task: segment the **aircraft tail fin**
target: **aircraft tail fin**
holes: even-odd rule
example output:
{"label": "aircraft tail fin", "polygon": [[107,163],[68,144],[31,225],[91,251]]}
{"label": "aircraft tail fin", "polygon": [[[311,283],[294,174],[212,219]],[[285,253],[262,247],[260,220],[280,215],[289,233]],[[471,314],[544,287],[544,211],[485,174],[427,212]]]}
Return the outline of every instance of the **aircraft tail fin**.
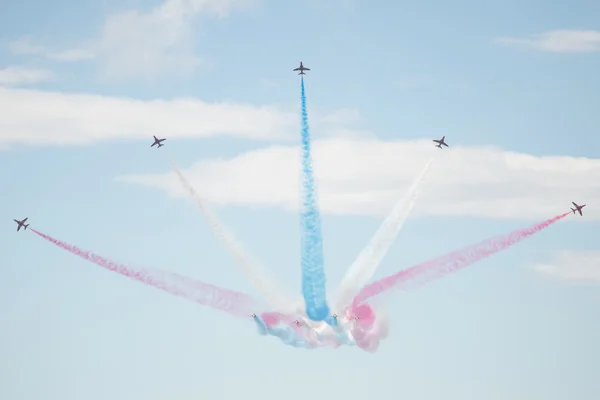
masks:
{"label": "aircraft tail fin", "polygon": [[27,229],[29,225],[30,224],[26,224],[25,226],[24,224],[24,230],[28,230]]}
{"label": "aircraft tail fin", "polygon": [[576,211],[576,210],[572,208],[571,209],[573,213],[574,215]]}

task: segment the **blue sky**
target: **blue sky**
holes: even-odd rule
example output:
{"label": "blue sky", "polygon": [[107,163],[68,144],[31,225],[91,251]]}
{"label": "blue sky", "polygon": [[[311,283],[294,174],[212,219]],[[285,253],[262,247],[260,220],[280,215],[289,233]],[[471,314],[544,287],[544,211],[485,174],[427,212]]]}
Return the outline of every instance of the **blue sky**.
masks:
{"label": "blue sky", "polygon": [[[287,3],[262,0],[71,1],[44,2],[25,0],[0,5],[0,204],[7,225],[0,233],[4,246],[0,253],[0,367],[0,398],[9,400],[60,399],[225,399],[255,396],[296,400],[308,397],[447,399],[596,399],[598,395],[600,250],[597,245],[600,189],[600,160],[595,158],[599,126],[600,3],[589,1],[488,1],[484,6],[462,1],[398,3],[331,0]],[[306,81],[310,123],[315,140],[315,165],[321,201],[328,286],[333,289],[398,197],[404,193],[433,150],[430,140],[445,135],[452,147],[439,154],[416,208],[375,276],[381,277],[443,253],[566,211],[571,200],[588,204],[583,218],[572,216],[509,250],[421,288],[387,297],[385,304],[391,320],[391,333],[374,356],[354,348],[308,351],[285,347],[276,339],[257,336],[254,324],[202,307],[103,270],[41,241],[29,232],[16,234],[13,219],[28,216],[33,226],[53,236],[123,262],[175,271],[228,288],[258,295],[213,235],[170,171],[166,155],[175,160],[249,250],[289,290],[300,295],[299,232],[297,209],[299,158],[293,156],[300,141],[298,77],[291,71],[301,59],[312,70]],[[152,134],[169,137],[161,151],[150,148]]]}

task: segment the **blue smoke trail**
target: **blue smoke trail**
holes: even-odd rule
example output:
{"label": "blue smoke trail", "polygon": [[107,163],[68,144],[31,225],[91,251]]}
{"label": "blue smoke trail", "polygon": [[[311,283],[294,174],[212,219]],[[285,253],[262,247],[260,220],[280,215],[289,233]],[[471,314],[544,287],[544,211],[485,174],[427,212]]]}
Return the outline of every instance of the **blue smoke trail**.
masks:
{"label": "blue smoke trail", "polygon": [[301,241],[302,289],[307,315],[313,321],[329,320],[330,310],[327,303],[325,281],[320,215],[317,204],[316,191],[313,174],[310,139],[304,82],[302,78],[301,83],[301,111],[302,133],[302,159],[303,181],[303,207],[301,215],[302,236]]}

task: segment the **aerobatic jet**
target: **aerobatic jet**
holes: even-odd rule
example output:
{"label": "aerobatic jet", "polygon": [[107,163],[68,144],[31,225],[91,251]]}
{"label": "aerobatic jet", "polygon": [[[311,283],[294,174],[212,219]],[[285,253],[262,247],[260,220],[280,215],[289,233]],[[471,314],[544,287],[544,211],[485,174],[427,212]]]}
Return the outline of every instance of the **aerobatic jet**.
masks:
{"label": "aerobatic jet", "polygon": [[582,212],[581,209],[586,206],[586,204],[580,205],[578,205],[574,202],[571,203],[575,206],[575,209],[571,208],[571,209],[574,215],[577,212],[579,212],[580,216],[582,216]]}
{"label": "aerobatic jet", "polygon": [[21,221],[14,219],[14,223],[15,221],[18,225],[17,232],[23,227],[25,231],[29,225],[24,223],[29,219],[27,218],[26,218]]}
{"label": "aerobatic jet", "polygon": [[165,145],[161,143],[166,140],[166,138],[160,139],[159,140],[156,136],[152,136],[154,137],[154,143],[150,146],[153,147],[156,145],[158,145],[157,149]]}
{"label": "aerobatic jet", "polygon": [[447,143],[446,145],[445,138],[445,136],[444,136],[439,140],[433,140],[433,142],[437,143],[437,147],[441,149],[443,145],[447,147],[449,147]]}
{"label": "aerobatic jet", "polygon": [[304,67],[302,62],[300,62],[300,66],[292,71],[300,71],[298,75],[307,75],[303,72],[306,71],[310,71],[310,69],[306,67]]}

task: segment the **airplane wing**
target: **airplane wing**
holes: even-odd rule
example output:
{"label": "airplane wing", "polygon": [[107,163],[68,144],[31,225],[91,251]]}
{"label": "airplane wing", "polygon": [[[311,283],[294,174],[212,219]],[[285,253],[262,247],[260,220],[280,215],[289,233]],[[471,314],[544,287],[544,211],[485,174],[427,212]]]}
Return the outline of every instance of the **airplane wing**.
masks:
{"label": "airplane wing", "polygon": [[439,144],[442,142],[439,140],[434,140],[432,141]]}
{"label": "airplane wing", "polygon": [[293,69],[293,71],[297,71],[301,69],[299,68],[295,68],[297,69]]}
{"label": "airplane wing", "polygon": [[449,145],[448,145],[444,142],[445,143],[440,143],[447,147],[449,147]]}
{"label": "airplane wing", "polygon": [[26,218],[22,221],[23,223],[27,221],[28,219],[28,217]]}
{"label": "airplane wing", "polygon": [[576,207],[580,207],[574,202],[571,203]]}
{"label": "airplane wing", "polygon": [[307,71],[310,71],[310,69],[305,67],[303,69]]}
{"label": "airplane wing", "polygon": [[15,219],[13,221],[17,223],[19,223],[21,222]]}

